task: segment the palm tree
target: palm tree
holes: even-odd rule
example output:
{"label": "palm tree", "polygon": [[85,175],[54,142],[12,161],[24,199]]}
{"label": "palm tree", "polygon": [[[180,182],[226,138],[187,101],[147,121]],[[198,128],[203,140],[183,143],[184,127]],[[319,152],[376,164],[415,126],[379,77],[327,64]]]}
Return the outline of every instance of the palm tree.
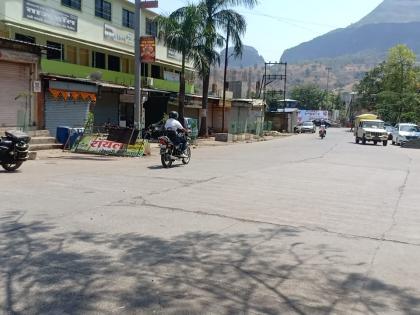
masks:
{"label": "palm tree", "polygon": [[[216,51],[217,48],[222,46],[222,37],[219,32],[223,32],[223,34],[228,34],[225,40],[229,37],[231,38],[234,46],[234,55],[239,57],[242,53],[242,42],[241,38],[244,34],[246,30],[246,22],[243,16],[231,8],[240,5],[250,8],[254,7],[258,2],[258,0],[201,0],[199,6],[203,21],[203,36],[204,38],[202,46],[205,50],[201,52],[205,59],[204,66],[199,70],[203,81],[203,89],[202,108],[205,113],[208,105],[208,96],[211,66],[216,65],[220,60],[219,56]],[[200,132],[202,136],[207,136],[207,115],[204,114],[201,120],[201,128]]]}
{"label": "palm tree", "polygon": [[175,50],[181,54],[181,63],[180,84],[178,100],[178,105],[179,119],[182,125],[184,125],[184,112],[186,87],[185,70],[187,61],[192,60],[196,62],[200,62],[199,54],[202,44],[202,18],[199,7],[195,5],[188,5],[173,12],[168,16],[160,16],[156,18],[156,20],[159,26],[159,32],[158,36],[161,41],[162,39],[167,47]]}

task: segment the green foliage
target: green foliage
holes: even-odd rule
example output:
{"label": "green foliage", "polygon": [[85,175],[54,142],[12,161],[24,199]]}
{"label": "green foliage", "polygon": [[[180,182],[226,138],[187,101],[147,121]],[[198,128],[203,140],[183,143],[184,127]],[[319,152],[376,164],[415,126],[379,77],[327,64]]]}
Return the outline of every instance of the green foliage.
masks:
{"label": "green foliage", "polygon": [[305,84],[293,88],[290,95],[291,98],[299,101],[301,105],[302,109],[312,110],[325,109],[331,110],[334,109],[342,109],[343,105],[339,96],[332,92],[328,92],[322,89],[318,86],[314,84]]}
{"label": "green foliage", "polygon": [[399,45],[390,49],[387,60],[367,73],[360,83],[356,86],[356,90],[358,97],[355,108],[357,110],[364,109],[377,112],[381,118],[392,123],[403,122],[416,122],[420,121],[420,98],[418,92],[419,76],[420,72],[416,65],[416,56],[407,46]]}

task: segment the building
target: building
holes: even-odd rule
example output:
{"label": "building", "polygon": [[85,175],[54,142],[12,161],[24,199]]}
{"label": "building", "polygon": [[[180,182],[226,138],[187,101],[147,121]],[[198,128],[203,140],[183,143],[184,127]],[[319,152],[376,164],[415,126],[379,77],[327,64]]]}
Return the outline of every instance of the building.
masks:
{"label": "building", "polygon": [[[133,120],[130,116],[134,115],[133,107],[134,97],[129,91],[134,84],[134,13],[135,5],[127,0],[1,0],[0,5],[0,37],[48,47],[40,62],[40,72],[44,75],[42,91],[45,95],[38,96],[46,116],[37,122],[39,129],[44,128],[52,130],[58,122],[54,117],[72,114],[68,111],[75,111],[75,107],[68,106],[70,101],[77,103],[80,108],[77,112],[74,122],[78,125],[85,119],[86,109],[93,100],[96,102],[95,115],[100,123],[107,122],[124,125]],[[141,70],[143,86],[149,91],[178,92],[181,59],[178,53],[166,47],[156,39],[158,28],[154,20],[156,13],[142,8],[141,36],[151,36],[156,46],[156,57],[154,62],[143,64]],[[194,86],[187,83],[187,93],[194,93]],[[86,93],[94,94],[98,97],[81,97]],[[152,98],[150,102],[159,101],[159,97]],[[188,71],[192,74],[192,67],[188,67]],[[78,80],[72,82],[70,78]]]}
{"label": "building", "polygon": [[13,127],[18,127],[24,129],[30,129],[37,124],[39,120],[38,103],[35,93],[40,88],[39,73],[41,53],[46,49],[41,46],[33,44],[29,44],[8,39],[0,38],[0,129],[6,129]]}
{"label": "building", "polygon": [[233,93],[232,97],[235,99],[246,99],[248,95],[248,82],[238,81],[229,81],[228,84],[228,89]]}

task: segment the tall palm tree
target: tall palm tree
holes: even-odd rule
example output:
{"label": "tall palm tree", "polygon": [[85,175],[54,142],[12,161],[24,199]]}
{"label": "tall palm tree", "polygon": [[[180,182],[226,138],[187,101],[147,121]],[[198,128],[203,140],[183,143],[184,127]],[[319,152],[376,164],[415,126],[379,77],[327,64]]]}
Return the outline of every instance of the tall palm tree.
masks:
{"label": "tall palm tree", "polygon": [[204,38],[202,46],[204,49],[203,55],[206,60],[203,64],[204,66],[201,70],[201,75],[203,82],[203,89],[202,108],[205,113],[201,120],[201,135],[207,136],[207,117],[206,113],[208,105],[208,96],[211,66],[219,63],[220,58],[215,49],[222,46],[221,33],[228,34],[232,40],[234,48],[234,55],[239,57],[242,53],[242,42],[241,37],[245,34],[246,28],[246,22],[243,16],[231,8],[241,5],[250,8],[254,7],[258,2],[258,0],[201,0],[199,6],[203,21],[203,36]]}
{"label": "tall palm tree", "polygon": [[167,47],[175,50],[181,54],[181,63],[180,84],[178,100],[178,105],[179,119],[182,125],[184,125],[184,112],[186,87],[185,70],[187,61],[192,60],[197,62],[200,60],[199,55],[200,48],[202,45],[202,17],[199,7],[191,4],[176,10],[168,16],[160,16],[155,19],[159,26],[159,32],[158,36],[161,41],[162,39]]}

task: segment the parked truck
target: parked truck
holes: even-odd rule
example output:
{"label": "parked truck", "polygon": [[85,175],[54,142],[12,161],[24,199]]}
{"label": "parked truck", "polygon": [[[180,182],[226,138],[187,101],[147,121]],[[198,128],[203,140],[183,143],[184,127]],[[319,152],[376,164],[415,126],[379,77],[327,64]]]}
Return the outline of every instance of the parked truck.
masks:
{"label": "parked truck", "polygon": [[388,142],[388,136],[387,132],[384,128],[384,121],[378,119],[378,116],[371,114],[365,114],[356,117],[354,126],[354,130],[355,142],[365,144],[368,142],[372,142],[376,145],[378,142],[382,142],[383,146],[387,146]]}

